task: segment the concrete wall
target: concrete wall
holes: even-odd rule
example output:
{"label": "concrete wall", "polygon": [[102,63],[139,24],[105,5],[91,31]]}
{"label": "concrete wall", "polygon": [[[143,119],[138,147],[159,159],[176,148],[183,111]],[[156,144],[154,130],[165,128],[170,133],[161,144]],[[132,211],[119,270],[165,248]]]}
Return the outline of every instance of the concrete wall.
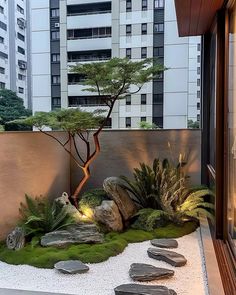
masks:
{"label": "concrete wall", "polygon": [[[15,227],[19,214],[19,209],[20,203],[24,201],[24,197],[25,193],[33,196],[37,196],[41,195],[53,198],[60,196],[64,191],[70,193],[70,186],[74,189],[81,178],[81,172],[71,163],[68,156],[61,147],[50,138],[38,132],[5,132],[0,134],[0,157],[1,161],[0,178],[0,240],[6,236],[9,231]],[[104,179],[110,176],[118,176],[122,175],[131,176],[134,168],[138,166],[140,161],[151,164],[154,158],[158,157],[162,158],[167,157],[177,161],[179,153],[189,153],[188,168],[191,179],[194,184],[200,183],[200,170],[201,157],[200,153],[201,133],[197,130],[165,130],[161,131],[157,130],[149,131],[120,130],[118,131],[104,131],[101,135],[101,147],[102,151],[91,168],[92,176],[85,189],[101,187]],[[53,135],[55,135],[62,139],[66,138],[64,132],[58,132]],[[169,142],[171,146],[171,151],[168,147]]]}
{"label": "concrete wall", "polygon": [[[0,160],[1,158],[0,172],[0,239],[4,237],[16,224],[19,212],[19,205],[25,198],[25,193],[34,196],[41,195],[53,198],[61,195],[65,191],[69,192],[70,182],[70,173],[69,158],[61,147],[55,144],[53,140],[37,132],[15,133],[5,132],[0,134]],[[58,136],[64,136],[63,133],[58,133]]]}
{"label": "concrete wall", "polygon": [[[151,131],[131,130],[115,130],[111,131],[104,131],[101,136],[101,152],[91,169],[92,176],[84,189],[89,189],[101,187],[104,179],[110,176],[119,176],[121,175],[132,176],[133,168],[138,167],[140,162],[144,162],[148,164],[152,164],[154,158],[172,158],[176,162],[178,161],[179,153],[185,153],[189,155],[187,168],[193,184],[200,184],[201,178],[201,132],[198,130],[155,130]],[[81,177],[81,172],[72,164],[71,173],[72,189],[74,189],[78,183],[78,181]],[[167,146],[170,142],[171,149]]]}

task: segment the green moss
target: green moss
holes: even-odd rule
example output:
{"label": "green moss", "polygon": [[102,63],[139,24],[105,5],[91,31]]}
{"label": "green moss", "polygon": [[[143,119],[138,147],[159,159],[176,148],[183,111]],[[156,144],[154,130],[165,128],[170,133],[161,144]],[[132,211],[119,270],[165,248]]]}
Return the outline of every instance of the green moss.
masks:
{"label": "green moss", "polygon": [[105,240],[103,244],[98,244],[92,245],[86,244],[76,245],[72,245],[65,249],[60,249],[52,247],[43,248],[38,245],[33,246],[29,244],[24,248],[18,251],[8,250],[4,243],[0,244],[0,260],[7,263],[17,265],[26,264],[41,268],[53,268],[54,264],[59,261],[62,260],[78,259],[85,263],[97,263],[105,261],[110,257],[115,256],[123,252],[127,245],[131,243],[141,242],[155,238],[177,238],[191,233],[197,228],[197,224],[193,222],[187,222],[182,227],[171,224],[155,230],[151,232],[147,232],[142,230],[138,230],[130,229],[122,233],[109,233],[105,236]]}

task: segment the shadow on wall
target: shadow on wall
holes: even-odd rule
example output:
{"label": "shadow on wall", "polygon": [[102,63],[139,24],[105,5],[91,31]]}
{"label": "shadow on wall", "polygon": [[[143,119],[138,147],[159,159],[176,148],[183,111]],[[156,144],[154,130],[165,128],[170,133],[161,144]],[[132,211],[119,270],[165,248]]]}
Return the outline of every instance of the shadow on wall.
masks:
{"label": "shadow on wall", "polygon": [[[179,153],[186,153],[188,156],[188,163],[186,167],[188,173],[191,177],[191,183],[195,185],[200,183],[201,179],[201,132],[198,130],[151,130],[145,131],[137,130],[130,130],[108,131],[107,130],[102,132],[101,137],[101,152],[91,167],[91,177],[84,190],[101,187],[105,178],[107,177],[124,175],[131,177],[133,172],[133,168],[138,167],[140,162],[144,162],[151,165],[154,159],[158,157],[162,159],[167,158],[171,160],[175,163],[178,163]],[[71,162],[71,180],[72,190],[74,190],[82,175],[80,170]]]}

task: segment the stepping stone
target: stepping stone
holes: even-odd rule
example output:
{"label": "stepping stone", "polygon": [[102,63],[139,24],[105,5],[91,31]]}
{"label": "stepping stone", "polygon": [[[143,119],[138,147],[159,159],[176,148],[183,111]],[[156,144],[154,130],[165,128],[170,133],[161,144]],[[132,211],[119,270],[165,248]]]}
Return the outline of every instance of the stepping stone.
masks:
{"label": "stepping stone", "polygon": [[149,281],[166,278],[172,277],[174,275],[174,271],[172,270],[162,268],[158,268],[152,265],[135,263],[131,265],[129,272],[129,274],[132,279],[136,281]]}
{"label": "stepping stone", "polygon": [[172,251],[164,250],[156,248],[149,248],[147,252],[149,257],[154,258],[154,259],[164,261],[168,263],[173,266],[178,267],[184,266],[187,262],[186,258],[182,255]]}
{"label": "stepping stone", "polygon": [[125,284],[117,287],[114,289],[116,295],[177,295],[177,293],[175,291],[171,290],[166,287],[162,286],[143,285],[135,284]]}
{"label": "stepping stone", "polygon": [[89,267],[81,262],[82,261],[76,260],[71,260],[67,261],[61,261],[55,264],[54,267],[56,269],[62,273],[67,274],[79,274],[87,272],[89,269]]}
{"label": "stepping stone", "polygon": [[172,239],[153,239],[155,240],[151,240],[151,244],[154,246],[161,248],[170,248],[168,249],[174,248],[178,248],[178,242],[176,240]]}

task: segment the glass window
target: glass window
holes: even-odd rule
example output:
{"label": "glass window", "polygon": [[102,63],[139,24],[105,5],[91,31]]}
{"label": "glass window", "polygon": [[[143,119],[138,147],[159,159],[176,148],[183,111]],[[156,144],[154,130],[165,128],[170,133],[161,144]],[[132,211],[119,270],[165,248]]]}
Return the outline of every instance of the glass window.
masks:
{"label": "glass window", "polygon": [[130,0],[126,0],[126,12],[130,12],[132,9],[132,1]]}
{"label": "glass window", "polygon": [[141,50],[141,58],[147,58],[147,47],[142,47]]}
{"label": "glass window", "polygon": [[127,95],[126,98],[126,105],[131,105],[131,95]]}
{"label": "glass window", "polygon": [[25,55],[25,49],[21,48],[23,47],[18,46],[18,52],[22,54],[23,55]]}
{"label": "glass window", "polygon": [[147,10],[148,4],[148,0],[142,0],[142,10],[145,11]]}
{"label": "glass window", "polygon": [[199,79],[197,79],[197,86],[200,86],[201,84],[201,80]]}
{"label": "glass window", "polygon": [[197,110],[200,110],[200,102],[198,102],[197,105]]}
{"label": "glass window", "polygon": [[0,82],[0,89],[5,89],[6,84],[4,82]]}
{"label": "glass window", "polygon": [[51,39],[54,40],[59,40],[60,38],[60,32],[58,31],[52,31],[51,34]]}
{"label": "glass window", "polygon": [[164,47],[154,47],[154,57],[163,57],[164,55]]}
{"label": "glass window", "polygon": [[132,55],[132,51],[131,48],[126,48],[126,57],[130,59],[131,59]]}
{"label": "glass window", "polygon": [[126,128],[130,128],[131,126],[131,117],[126,117]]}
{"label": "glass window", "polygon": [[146,105],[147,101],[147,95],[145,94],[141,94],[141,105]]}
{"label": "glass window", "polygon": [[142,35],[146,35],[147,33],[147,23],[143,23],[141,26],[141,31]]}
{"label": "glass window", "polygon": [[0,68],[0,74],[5,74],[5,68],[1,67]]}
{"label": "glass window", "polygon": [[22,14],[24,14],[24,10],[21,6],[17,5],[17,11],[18,11]]}
{"label": "glass window", "polygon": [[52,54],[52,62],[60,62],[60,54]]}
{"label": "glass window", "polygon": [[60,76],[59,75],[56,75],[52,76],[52,84],[60,84]]}
{"label": "glass window", "polygon": [[157,33],[163,33],[164,31],[164,23],[156,23],[158,24],[154,24],[154,32]]}
{"label": "glass window", "polygon": [[132,31],[132,25],[126,25],[126,35],[131,35]]}
{"label": "glass window", "polygon": [[24,94],[24,88],[20,87],[18,87],[18,92],[22,94]]}
{"label": "glass window", "polygon": [[147,118],[145,117],[141,117],[141,122],[146,122]]}
{"label": "glass window", "polygon": [[4,14],[4,7],[2,6],[0,6],[0,13]]}
{"label": "glass window", "polygon": [[4,38],[0,36],[0,43],[3,44],[4,44]]}
{"label": "glass window", "polygon": [[60,16],[60,12],[59,9],[55,8],[57,9],[51,9],[51,17],[59,17]]}
{"label": "glass window", "polygon": [[201,73],[201,68],[199,66],[197,69],[197,74],[200,75]]}
{"label": "glass window", "polygon": [[164,8],[164,0],[154,0],[154,8],[158,9],[163,8]]}

